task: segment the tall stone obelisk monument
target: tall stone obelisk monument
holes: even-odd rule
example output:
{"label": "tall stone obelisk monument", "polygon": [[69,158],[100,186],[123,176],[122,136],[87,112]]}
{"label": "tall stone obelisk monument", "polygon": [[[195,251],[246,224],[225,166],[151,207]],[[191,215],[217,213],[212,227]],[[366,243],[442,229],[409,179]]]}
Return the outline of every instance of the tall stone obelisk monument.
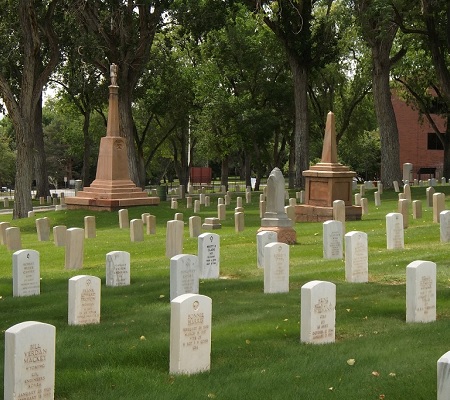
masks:
{"label": "tall stone obelisk monument", "polygon": [[159,204],[159,197],[149,197],[147,193],[137,186],[131,181],[129,173],[127,147],[125,139],[120,135],[119,124],[118,98],[117,71],[117,65],[112,64],[110,72],[111,78],[111,84],[109,87],[109,105],[106,137],[101,138],[97,167],[96,178],[89,187],[85,187],[82,191],[79,191],[75,197],[66,197],[66,203],[69,209],[86,208],[92,210],[106,210],[110,211],[126,207],[142,205],[155,205]]}

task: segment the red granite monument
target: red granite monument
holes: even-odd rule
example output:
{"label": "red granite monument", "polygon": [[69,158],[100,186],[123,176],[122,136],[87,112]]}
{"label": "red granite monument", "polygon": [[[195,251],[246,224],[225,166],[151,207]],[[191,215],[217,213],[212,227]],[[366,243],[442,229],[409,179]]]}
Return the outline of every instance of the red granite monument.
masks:
{"label": "red granite monument", "polygon": [[117,74],[117,65],[111,64],[111,84],[109,87],[109,106],[106,137],[101,138],[97,167],[96,178],[91,185],[78,192],[75,197],[66,197],[66,204],[69,209],[76,209],[85,208],[91,210],[103,210],[110,211],[132,206],[149,205],[158,205],[160,201],[159,197],[149,197],[147,193],[140,188],[138,188],[130,178],[129,172],[128,161],[127,147],[125,139],[120,135],[119,126],[118,97]]}
{"label": "red granite monument", "polygon": [[346,220],[360,220],[362,213],[361,207],[352,205],[352,183],[356,173],[345,166],[338,162],[334,114],[330,111],[327,117],[324,141],[321,161],[302,173],[305,178],[305,204],[295,205],[296,222],[319,222],[333,219],[333,202],[336,200],[341,200],[345,202]]}

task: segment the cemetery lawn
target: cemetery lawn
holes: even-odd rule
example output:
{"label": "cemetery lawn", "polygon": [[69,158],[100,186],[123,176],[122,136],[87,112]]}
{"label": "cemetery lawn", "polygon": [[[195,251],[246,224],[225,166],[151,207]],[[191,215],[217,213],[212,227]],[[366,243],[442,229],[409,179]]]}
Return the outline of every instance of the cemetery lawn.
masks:
{"label": "cemetery lawn", "polygon": [[[156,235],[145,235],[144,242],[131,243],[128,229],[119,229],[117,212],[63,211],[40,212],[31,218],[11,221],[11,215],[0,215],[0,220],[21,228],[22,248],[40,251],[41,296],[12,297],[12,255],[4,246],[0,246],[0,322],[2,332],[20,322],[31,320],[56,325],[56,375],[55,400],[142,399],[347,399],[436,399],[436,362],[450,347],[450,243],[440,243],[439,224],[433,223],[432,209],[426,205],[425,187],[412,187],[412,200],[422,200],[423,216],[420,220],[409,219],[409,226],[405,231],[405,250],[386,250],[385,214],[397,211],[397,192],[385,191],[382,196],[382,205],[376,209],[372,190],[367,191],[370,212],[360,221],[346,221],[346,231],[365,231],[368,236],[369,260],[369,283],[345,283],[343,260],[324,260],[322,256],[322,223],[296,223],[298,244],[290,246],[290,292],[282,294],[263,294],[263,270],[256,267],[256,232],[260,225],[258,205],[259,193],[252,193],[252,204],[245,204],[245,232],[235,233],[234,226],[235,193],[221,230],[213,231],[221,236],[220,280],[200,280],[200,293],[213,298],[211,372],[188,376],[169,375],[169,342],[170,314],[169,291],[169,261],[165,256],[166,223],[177,212],[183,212],[185,222],[184,253],[197,254],[197,239],[189,238],[188,219],[193,213],[180,199],[178,210],[171,210],[169,200],[156,207],[135,207],[129,209],[129,219],[139,218],[144,211],[157,215]],[[311,280],[326,280],[336,284],[336,343],[323,345],[300,344],[300,287]],[[434,261],[437,265],[437,321],[430,323],[406,323],[406,265],[415,260]],[[97,237],[85,240],[84,268],[76,271],[64,269],[64,248],[54,246],[53,241],[37,242],[35,218],[49,217],[51,226],[83,227],[84,215],[96,215]],[[82,274],[101,277],[101,323],[97,325],[67,326],[68,278]],[[131,253],[131,285],[124,287],[105,287],[105,255],[115,249]],[[217,215],[217,198],[213,197],[209,208],[203,207],[199,215],[203,218]],[[435,191],[450,194],[450,186],[438,186]],[[0,343],[0,352],[4,355],[4,338]]]}

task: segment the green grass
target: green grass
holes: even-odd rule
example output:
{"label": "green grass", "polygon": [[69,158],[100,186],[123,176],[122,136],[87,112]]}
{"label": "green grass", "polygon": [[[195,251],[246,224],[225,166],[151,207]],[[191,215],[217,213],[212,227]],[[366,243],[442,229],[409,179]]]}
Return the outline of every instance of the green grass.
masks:
{"label": "green grass", "polygon": [[[259,193],[253,193],[251,205],[244,204],[246,230],[240,234],[234,231],[233,203],[219,233],[221,237],[221,279],[200,281],[200,293],[211,297],[213,306],[211,372],[190,376],[170,376],[169,371],[169,261],[165,256],[165,223],[177,212],[183,212],[185,222],[184,253],[197,254],[197,240],[188,237],[187,221],[193,210],[185,210],[184,201],[179,201],[179,210],[171,210],[168,201],[157,207],[129,208],[129,218],[139,218],[144,211],[157,216],[157,234],[145,236],[144,242],[131,244],[128,230],[119,230],[117,213],[75,211],[38,213],[33,218],[11,221],[11,215],[0,215],[0,221],[8,221],[21,228],[23,247],[39,250],[41,265],[41,296],[12,298],[12,256],[3,245],[0,249],[0,322],[2,332],[20,321],[35,320],[56,325],[56,399],[302,399],[392,399],[436,399],[436,362],[450,347],[450,244],[439,241],[439,225],[432,222],[432,210],[425,205],[425,188],[412,188],[413,199],[423,200],[423,219],[410,221],[405,237],[405,250],[386,250],[385,214],[397,211],[397,194],[387,190],[382,196],[382,206],[375,209],[372,190],[367,193],[370,202],[369,213],[362,221],[346,222],[346,229],[363,231],[368,234],[369,252],[369,284],[345,283],[343,261],[322,259],[322,223],[296,223],[298,244],[290,246],[290,292],[283,294],[263,294],[263,270],[256,268],[256,232],[260,224],[258,208]],[[300,344],[300,287],[313,279],[332,281],[337,286],[336,325],[336,343],[323,345]],[[419,259],[437,262],[437,322],[425,324],[405,324],[405,268],[411,262]],[[64,268],[64,249],[55,247],[52,242],[37,242],[35,218],[48,216],[52,226],[83,227],[84,215],[96,215],[97,238],[85,240],[84,269],[68,272]],[[90,274],[102,278],[101,324],[86,326],[67,326],[68,278],[79,274]],[[113,288],[105,286],[105,254],[115,249],[131,252],[131,286]],[[216,198],[210,207],[201,211],[202,218],[216,215]],[[450,195],[450,185],[437,189]],[[357,360],[352,367],[347,364],[348,358]],[[0,352],[4,353],[4,340],[0,344]]]}

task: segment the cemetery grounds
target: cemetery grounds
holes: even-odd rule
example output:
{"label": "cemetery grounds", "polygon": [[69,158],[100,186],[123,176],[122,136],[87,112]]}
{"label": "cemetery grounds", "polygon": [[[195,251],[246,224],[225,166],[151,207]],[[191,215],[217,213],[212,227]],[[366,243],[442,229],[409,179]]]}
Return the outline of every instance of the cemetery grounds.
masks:
{"label": "cemetery grounds", "polygon": [[[119,229],[117,212],[63,211],[38,212],[34,217],[11,221],[11,215],[0,215],[0,221],[7,221],[21,229],[23,249],[34,249],[40,252],[41,292],[39,296],[13,298],[12,293],[12,255],[3,245],[0,249],[0,320],[2,332],[22,321],[40,321],[56,326],[56,372],[55,399],[85,400],[94,399],[336,399],[436,399],[436,362],[450,347],[450,243],[440,243],[439,224],[433,223],[432,209],[426,205],[425,187],[412,187],[412,200],[422,200],[423,216],[418,221],[409,216],[409,226],[405,231],[405,248],[401,250],[386,250],[385,214],[397,211],[398,194],[387,190],[381,195],[381,207],[374,206],[373,190],[366,190],[370,212],[359,221],[346,221],[346,231],[362,231],[368,234],[369,264],[369,283],[346,283],[343,260],[324,260],[322,254],[322,223],[296,223],[298,244],[290,246],[290,293],[263,294],[263,270],[256,265],[256,232],[260,225],[259,210],[259,192],[252,192],[252,204],[246,204],[244,195],[245,231],[235,233],[233,212],[236,200],[234,192],[221,230],[213,231],[221,236],[220,280],[200,280],[200,293],[212,298],[212,337],[211,368],[209,372],[190,376],[169,375],[169,340],[170,318],[169,287],[169,261],[165,256],[166,222],[174,218],[175,211],[185,214],[184,253],[197,254],[197,238],[189,238],[188,221],[194,210],[186,208],[186,200],[178,200],[178,210],[170,210],[170,200],[156,207],[135,207],[129,209],[129,219],[140,218],[142,213],[149,212],[157,217],[156,235],[145,235],[143,242],[131,243],[128,229]],[[331,344],[315,345],[300,343],[300,287],[313,279],[336,283],[336,342]],[[437,321],[430,323],[406,323],[406,265],[415,260],[434,261],[437,265]],[[83,270],[64,270],[64,247],[55,247],[53,241],[37,242],[35,219],[46,216],[52,225],[82,228],[84,215],[95,215],[97,231],[96,238],[85,240]],[[67,322],[68,279],[81,273],[101,277],[101,324],[70,327]],[[105,255],[115,249],[131,253],[131,286],[105,287]],[[212,194],[211,207],[201,207],[201,218],[217,216],[217,195]],[[450,194],[450,186],[438,186],[435,191]],[[4,337],[0,342],[0,352],[4,355]]]}

